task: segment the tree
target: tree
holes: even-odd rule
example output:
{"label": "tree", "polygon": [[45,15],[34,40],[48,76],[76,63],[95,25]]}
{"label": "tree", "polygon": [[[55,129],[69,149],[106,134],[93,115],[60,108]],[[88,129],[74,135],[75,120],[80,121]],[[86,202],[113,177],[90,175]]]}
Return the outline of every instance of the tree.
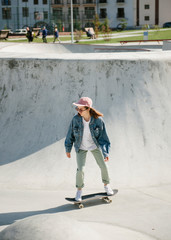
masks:
{"label": "tree", "polygon": [[117,26],[117,31],[124,31],[122,30],[126,29],[127,24],[126,19],[122,19],[119,21],[121,21]]}
{"label": "tree", "polygon": [[109,41],[110,39],[110,35],[111,31],[109,27],[109,20],[106,18],[102,26],[102,31],[104,35],[104,39],[105,41]]}
{"label": "tree", "polygon": [[95,15],[94,25],[95,29],[94,29],[96,37],[97,38],[98,38],[99,30],[100,23],[98,14]]}

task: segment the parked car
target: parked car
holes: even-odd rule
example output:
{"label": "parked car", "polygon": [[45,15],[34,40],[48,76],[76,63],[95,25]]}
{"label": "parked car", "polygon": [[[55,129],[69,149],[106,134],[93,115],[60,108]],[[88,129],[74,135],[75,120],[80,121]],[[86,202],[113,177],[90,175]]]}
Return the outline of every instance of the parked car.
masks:
{"label": "parked car", "polygon": [[19,35],[24,35],[28,32],[27,31],[26,29],[16,29],[14,32],[14,34]]}
{"label": "parked car", "polygon": [[163,28],[171,28],[171,22],[167,22],[163,24]]}

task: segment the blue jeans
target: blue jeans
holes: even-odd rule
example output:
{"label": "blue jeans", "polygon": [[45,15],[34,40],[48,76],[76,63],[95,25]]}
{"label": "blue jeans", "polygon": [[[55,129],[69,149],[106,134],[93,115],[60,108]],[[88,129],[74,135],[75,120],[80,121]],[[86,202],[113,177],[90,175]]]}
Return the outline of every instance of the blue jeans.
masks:
{"label": "blue jeans", "polygon": [[[80,151],[76,152],[77,161],[77,165],[76,182],[76,187],[79,188],[83,188],[84,186],[84,169],[86,160],[86,156],[88,151],[84,150],[78,150]],[[102,182],[105,184],[109,184],[109,180],[110,181],[107,167],[102,154],[99,148],[95,148],[97,149],[91,151],[99,167],[100,167],[101,173]]]}

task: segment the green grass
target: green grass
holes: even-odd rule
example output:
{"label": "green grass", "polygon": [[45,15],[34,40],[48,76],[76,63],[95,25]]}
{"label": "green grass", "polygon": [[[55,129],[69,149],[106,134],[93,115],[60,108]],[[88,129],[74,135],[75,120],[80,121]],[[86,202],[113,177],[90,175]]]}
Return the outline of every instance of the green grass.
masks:
{"label": "green grass", "polygon": [[[134,32],[131,37],[123,37],[121,36],[118,38],[107,40],[101,40],[91,41],[91,40],[87,42],[80,42],[80,44],[93,44],[100,43],[98,44],[113,43],[117,43],[124,40],[124,41],[128,40],[132,41],[137,40],[143,40],[143,32],[141,33],[142,32],[138,33],[142,35],[138,36],[134,36],[134,34],[133,36]],[[171,39],[171,29],[167,29],[169,30],[162,31],[158,30],[159,31],[151,32],[149,30],[148,38],[149,40],[164,39]],[[131,32],[133,32],[132,30]],[[123,33],[122,31],[121,33]],[[137,34],[136,32],[135,34]]]}

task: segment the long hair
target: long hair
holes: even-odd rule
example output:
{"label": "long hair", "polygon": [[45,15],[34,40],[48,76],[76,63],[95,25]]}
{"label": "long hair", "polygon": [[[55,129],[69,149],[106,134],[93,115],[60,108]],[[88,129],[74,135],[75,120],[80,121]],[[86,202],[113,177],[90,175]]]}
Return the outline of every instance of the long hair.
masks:
{"label": "long hair", "polygon": [[[95,109],[94,108],[90,108],[90,116],[94,117],[96,119],[99,117],[103,117],[103,114]],[[90,107],[85,107],[85,109],[88,109]],[[81,116],[79,113],[78,111],[78,115]]]}
{"label": "long hair", "polygon": [[92,116],[96,119],[99,117],[103,117],[103,114],[95,109],[94,108],[90,108],[90,115]]}

